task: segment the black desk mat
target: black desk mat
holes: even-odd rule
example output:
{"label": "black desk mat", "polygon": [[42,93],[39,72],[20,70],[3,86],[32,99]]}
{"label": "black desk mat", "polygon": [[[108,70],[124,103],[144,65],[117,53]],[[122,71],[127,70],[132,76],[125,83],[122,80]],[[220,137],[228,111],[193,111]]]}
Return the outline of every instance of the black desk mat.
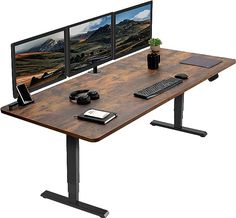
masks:
{"label": "black desk mat", "polygon": [[211,68],[222,62],[221,60],[216,59],[212,59],[202,56],[196,56],[196,55],[179,62],[182,64],[192,65],[206,68]]}

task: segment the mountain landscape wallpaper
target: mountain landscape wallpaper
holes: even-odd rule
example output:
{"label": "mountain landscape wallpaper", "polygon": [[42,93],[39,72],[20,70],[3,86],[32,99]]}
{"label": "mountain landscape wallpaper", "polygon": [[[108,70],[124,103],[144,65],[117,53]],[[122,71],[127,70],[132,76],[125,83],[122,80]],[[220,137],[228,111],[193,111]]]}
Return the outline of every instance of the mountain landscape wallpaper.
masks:
{"label": "mountain landscape wallpaper", "polygon": [[78,25],[70,28],[70,70],[71,74],[79,72],[83,69],[97,62],[100,62],[109,58],[111,58],[112,54],[112,38],[111,19],[111,15],[105,16],[101,18]]}
{"label": "mountain landscape wallpaper", "polygon": [[28,42],[15,46],[15,54],[16,76],[16,85],[24,83],[28,88],[35,88],[44,84],[64,77],[65,73],[65,54],[64,50],[65,46],[64,41],[64,31],[62,31],[57,33]]}
{"label": "mountain landscape wallpaper", "polygon": [[115,50],[115,54],[116,56],[120,56],[124,54],[126,54],[132,51],[143,47],[144,46],[148,45],[148,41],[151,37],[151,4],[150,4],[143,6],[123,12],[116,14],[115,21],[116,26],[115,27],[115,44],[116,42]]}

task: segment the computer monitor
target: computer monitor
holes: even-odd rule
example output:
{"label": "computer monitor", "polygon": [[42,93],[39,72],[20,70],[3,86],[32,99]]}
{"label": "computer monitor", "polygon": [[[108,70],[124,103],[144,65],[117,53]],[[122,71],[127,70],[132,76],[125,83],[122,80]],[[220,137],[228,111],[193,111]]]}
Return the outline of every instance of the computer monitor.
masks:
{"label": "computer monitor", "polygon": [[150,1],[139,5],[115,12],[114,17],[115,34],[114,37],[115,44],[114,53],[114,57],[115,59],[144,48],[148,46],[148,41],[152,35],[152,1]]}
{"label": "computer monitor", "polygon": [[16,86],[20,84],[25,84],[29,90],[31,92],[41,88],[58,81],[66,78],[66,57],[65,53],[66,49],[65,41],[66,33],[65,28],[39,35],[31,38],[14,43],[11,45],[12,53],[12,64],[13,92],[13,96],[16,98],[18,95],[16,90]]}
{"label": "computer monitor", "polygon": [[104,15],[94,18],[69,26],[69,49],[70,65],[69,76],[72,76],[76,74],[91,68],[94,68],[94,71],[96,71],[98,65],[102,64],[110,60],[112,60],[113,56],[113,46],[112,33],[113,35],[112,26],[112,13]]}

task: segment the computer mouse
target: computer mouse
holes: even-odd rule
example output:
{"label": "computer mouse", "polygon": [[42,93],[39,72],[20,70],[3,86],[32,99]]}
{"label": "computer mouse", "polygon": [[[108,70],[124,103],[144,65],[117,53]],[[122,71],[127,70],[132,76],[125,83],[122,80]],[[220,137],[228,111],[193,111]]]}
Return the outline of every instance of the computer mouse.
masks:
{"label": "computer mouse", "polygon": [[176,78],[178,78],[184,80],[188,79],[188,75],[184,73],[178,73],[180,74],[176,74],[175,77]]}

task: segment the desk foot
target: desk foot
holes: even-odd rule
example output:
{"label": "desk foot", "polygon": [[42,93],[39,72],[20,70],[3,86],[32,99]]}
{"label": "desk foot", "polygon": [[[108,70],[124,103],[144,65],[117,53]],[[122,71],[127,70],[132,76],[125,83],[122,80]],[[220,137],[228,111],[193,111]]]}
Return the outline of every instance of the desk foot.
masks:
{"label": "desk foot", "polygon": [[184,132],[187,133],[197,135],[203,137],[205,137],[207,134],[207,132],[200,130],[190,128],[186,127],[183,127],[177,128],[172,124],[164,122],[153,120],[150,124],[154,126],[158,126],[171,129]]}
{"label": "desk foot", "polygon": [[79,164],[80,159],[79,156],[79,139],[67,135],[67,141],[66,145],[67,149],[67,171],[68,193],[68,197],[63,196],[49,191],[46,191],[41,194],[42,197],[48,199],[58,202],[65,205],[70,206],[83,211],[96,215],[102,218],[106,218],[107,217],[109,213],[108,211],[79,201],[79,183],[80,179]]}
{"label": "desk foot", "polygon": [[207,136],[207,132],[199,130],[186,127],[185,128],[182,124],[183,117],[184,103],[184,94],[181,95],[175,98],[174,103],[174,124],[172,124],[164,122],[153,120],[150,124],[154,126],[158,126],[175,130],[196,135],[203,137]]}
{"label": "desk foot", "polygon": [[96,215],[102,218],[106,218],[109,214],[109,212],[108,211],[91,205],[84,203],[80,201],[74,201],[69,198],[49,191],[46,191],[41,194],[41,196],[44,198],[49,199],[55,201],[59,203],[66,204],[64,205],[70,206],[83,211]]}

